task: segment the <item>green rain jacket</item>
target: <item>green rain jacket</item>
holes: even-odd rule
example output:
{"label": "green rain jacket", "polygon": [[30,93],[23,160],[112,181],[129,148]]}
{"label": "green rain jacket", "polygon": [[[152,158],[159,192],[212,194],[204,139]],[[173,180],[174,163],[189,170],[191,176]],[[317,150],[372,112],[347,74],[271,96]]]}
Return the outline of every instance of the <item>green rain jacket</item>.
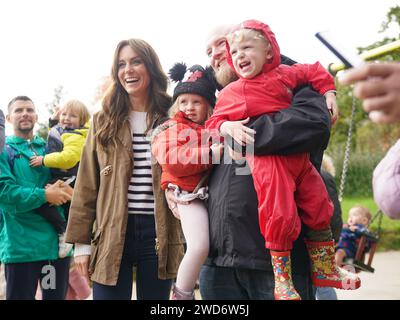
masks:
{"label": "green rain jacket", "polygon": [[[47,260],[54,260],[58,258],[58,236],[54,228],[42,217],[33,211],[46,203],[44,187],[50,178],[50,170],[45,167],[29,167],[29,158],[35,155],[45,155],[45,141],[37,135],[30,141],[14,136],[8,136],[5,143],[13,148],[14,156],[11,163],[5,147],[0,156],[0,206],[3,221],[0,225],[0,261],[4,263],[10,263],[29,262]],[[62,207],[57,207],[62,215]]]}

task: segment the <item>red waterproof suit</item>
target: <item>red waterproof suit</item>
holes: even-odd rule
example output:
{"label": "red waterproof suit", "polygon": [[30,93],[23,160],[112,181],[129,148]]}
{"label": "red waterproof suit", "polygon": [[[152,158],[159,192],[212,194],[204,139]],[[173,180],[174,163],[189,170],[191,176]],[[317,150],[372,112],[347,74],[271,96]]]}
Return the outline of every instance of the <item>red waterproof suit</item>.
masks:
{"label": "red waterproof suit", "polygon": [[194,190],[202,178],[212,166],[210,155],[209,137],[202,125],[197,124],[186,118],[184,112],[179,111],[173,118],[160,126],[157,130],[161,129],[152,141],[152,152],[155,157],[162,168],[161,185],[161,189],[166,189],[170,183],[177,185],[183,190],[190,192]]}
{"label": "red waterproof suit", "polygon": [[[326,188],[319,174],[310,162],[308,153],[288,156],[246,156],[252,173],[256,192],[258,197],[259,221],[261,232],[265,239],[266,248],[283,251],[292,249],[292,243],[299,235],[302,221],[310,228],[314,230],[322,230],[328,228],[333,211],[333,206],[327,193]],[[213,114],[206,123],[206,129],[219,129],[221,124],[226,121],[235,121],[277,111],[289,107],[292,97],[292,90],[299,85],[310,83],[321,95],[335,88],[333,79],[319,63],[311,65],[304,65],[296,64],[292,66],[280,65],[280,51],[274,35],[268,25],[252,20],[243,23],[240,27],[260,30],[271,43],[273,58],[271,62],[264,65],[262,73],[251,79],[240,78],[223,89],[218,98]],[[233,66],[227,43],[227,60],[233,69]],[[301,210],[299,215],[297,211],[298,206]]]}

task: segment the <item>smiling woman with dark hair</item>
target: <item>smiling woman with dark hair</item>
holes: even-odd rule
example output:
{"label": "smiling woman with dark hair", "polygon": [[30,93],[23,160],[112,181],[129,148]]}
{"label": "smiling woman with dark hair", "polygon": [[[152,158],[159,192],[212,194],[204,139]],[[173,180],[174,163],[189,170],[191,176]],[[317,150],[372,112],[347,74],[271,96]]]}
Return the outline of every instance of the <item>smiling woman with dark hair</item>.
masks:
{"label": "smiling woman with dark hair", "polygon": [[111,83],[103,100],[101,111],[94,116],[82,157],[71,208],[66,240],[76,244],[75,261],[80,272],[93,280],[93,299],[132,299],[133,266],[136,266],[137,299],[168,299],[172,282],[183,254],[183,238],[179,222],[168,210],[163,192],[160,187],[161,169],[157,163],[152,163],[150,157],[150,147],[145,135],[148,131],[167,119],[167,112],[171,104],[171,97],[166,93],[168,82],[167,77],[163,71],[157,55],[149,44],[139,38],[120,41],[115,51],[111,75]]}

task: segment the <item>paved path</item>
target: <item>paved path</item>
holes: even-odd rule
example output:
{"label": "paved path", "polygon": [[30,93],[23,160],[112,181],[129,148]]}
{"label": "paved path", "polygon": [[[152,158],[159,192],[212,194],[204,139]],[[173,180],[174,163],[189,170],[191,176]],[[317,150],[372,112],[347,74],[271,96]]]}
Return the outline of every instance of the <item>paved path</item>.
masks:
{"label": "paved path", "polygon": [[[337,290],[338,300],[400,300],[400,251],[390,251],[388,252],[377,252],[374,257],[373,266],[375,269],[375,273],[371,273],[363,272],[359,273],[362,283],[361,287],[356,291]],[[0,269],[0,280],[0,300],[4,298],[4,277],[4,272],[3,274]],[[201,298],[197,290],[196,295],[197,300]],[[132,299],[135,299],[135,287],[134,287]]]}
{"label": "paved path", "polygon": [[376,272],[372,273],[362,272],[359,275],[362,281],[361,286],[358,290],[353,291],[341,290],[337,290],[338,299],[343,300],[400,300],[400,251],[390,251],[386,252],[381,252],[375,253],[372,265]]}

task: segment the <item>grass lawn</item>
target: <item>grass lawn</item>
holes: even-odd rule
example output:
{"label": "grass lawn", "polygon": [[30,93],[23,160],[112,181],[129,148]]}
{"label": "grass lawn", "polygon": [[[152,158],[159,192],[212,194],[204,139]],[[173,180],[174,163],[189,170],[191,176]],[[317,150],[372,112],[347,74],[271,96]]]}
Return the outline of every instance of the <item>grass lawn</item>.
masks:
{"label": "grass lawn", "polygon": [[[378,244],[378,251],[396,250],[400,250],[400,220],[393,220],[384,215],[382,219],[381,233],[381,237]],[[351,207],[355,205],[361,205],[369,209],[373,216],[378,212],[378,208],[372,198],[345,198],[342,202],[342,212],[343,222],[346,223],[348,216],[348,212]],[[378,216],[374,221],[370,227],[371,231],[377,231],[379,218]]]}

